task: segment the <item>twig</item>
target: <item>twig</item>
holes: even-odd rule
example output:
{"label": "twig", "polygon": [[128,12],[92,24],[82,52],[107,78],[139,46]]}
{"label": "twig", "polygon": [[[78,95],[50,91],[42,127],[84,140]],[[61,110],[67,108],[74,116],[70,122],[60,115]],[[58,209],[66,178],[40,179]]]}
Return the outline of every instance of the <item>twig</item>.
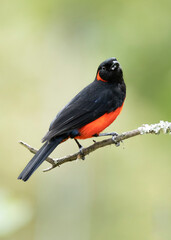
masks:
{"label": "twig", "polygon": [[[164,134],[169,133],[171,134],[171,122],[165,121],[160,121],[159,123],[155,124],[150,124],[152,125],[145,124],[138,128],[134,130],[123,133],[117,136],[114,136],[110,138],[97,142],[94,143],[86,148],[82,148],[82,154],[85,156],[98,149],[109,145],[114,144],[118,146],[120,142],[127,139],[138,135],[149,134],[149,133],[154,134],[160,134],[162,131]],[[67,162],[70,162],[78,159],[81,158],[80,153],[81,152],[77,152],[77,153],[55,159],[49,157],[45,160],[51,164],[51,166],[43,171],[46,172],[50,170]],[[21,144],[34,154],[38,151],[37,150],[22,141],[18,142]]]}

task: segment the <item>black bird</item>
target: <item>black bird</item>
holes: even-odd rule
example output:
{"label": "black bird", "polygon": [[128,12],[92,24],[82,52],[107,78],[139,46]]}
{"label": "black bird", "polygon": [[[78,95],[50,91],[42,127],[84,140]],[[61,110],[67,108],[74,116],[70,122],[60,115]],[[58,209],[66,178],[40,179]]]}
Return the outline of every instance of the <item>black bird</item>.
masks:
{"label": "black bird", "polygon": [[81,149],[81,145],[79,144],[77,139],[83,139],[90,138],[94,136],[98,136],[101,132],[113,122],[119,114],[121,112],[126,95],[126,86],[124,82],[122,69],[118,61],[114,58],[110,58],[100,64],[97,70],[95,80],[82,90],[60,111],[52,122],[50,126],[49,130],[42,140],[44,144],[38,151],[26,166],[17,179],[21,179],[26,182],[33,173],[43,162],[58,145],[69,138],[74,138]]}

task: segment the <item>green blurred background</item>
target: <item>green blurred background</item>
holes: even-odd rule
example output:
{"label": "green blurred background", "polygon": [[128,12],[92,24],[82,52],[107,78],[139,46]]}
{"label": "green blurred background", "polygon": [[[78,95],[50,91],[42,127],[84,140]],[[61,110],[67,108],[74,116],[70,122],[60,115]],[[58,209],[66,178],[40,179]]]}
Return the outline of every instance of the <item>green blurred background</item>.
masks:
{"label": "green blurred background", "polygon": [[[0,124],[1,141],[0,148],[1,165],[0,170],[0,239],[11,240],[44,240],[48,239],[73,240],[100,240],[104,239],[131,240],[167,240],[171,239],[171,142],[170,135],[162,135],[156,136],[150,135],[133,138],[124,142],[119,148],[112,146],[101,149],[86,157],[86,161],[78,161],[66,164],[48,173],[42,173],[42,169],[46,168],[48,164],[44,163],[27,183],[18,181],[17,177],[25,165],[33,155],[19,145],[17,141],[22,140],[37,148],[41,146],[40,140],[46,132],[51,121],[59,110],[80,90],[94,79],[97,67],[104,59],[115,56],[120,62],[124,71],[125,81],[127,85],[127,98],[122,113],[113,125],[106,130],[119,132],[119,133],[139,127],[144,123],[155,123],[161,120],[171,120],[171,17],[171,2],[166,0],[158,1],[154,0],[144,1],[131,0],[97,1],[66,1],[60,0],[32,1],[24,1],[20,0],[10,1],[0,0],[0,107],[1,111]],[[77,147],[74,141],[69,140],[55,151],[52,156],[62,156],[76,151]],[[87,147],[93,140],[85,140],[82,144]]]}

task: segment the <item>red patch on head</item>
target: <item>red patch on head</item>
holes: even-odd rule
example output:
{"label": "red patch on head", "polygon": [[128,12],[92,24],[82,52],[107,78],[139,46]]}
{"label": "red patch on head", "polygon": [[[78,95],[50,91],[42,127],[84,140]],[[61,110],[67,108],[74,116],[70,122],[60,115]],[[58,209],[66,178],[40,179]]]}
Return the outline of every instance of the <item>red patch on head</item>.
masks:
{"label": "red patch on head", "polygon": [[101,78],[99,74],[99,70],[96,77],[96,79],[99,81],[107,82],[107,81]]}

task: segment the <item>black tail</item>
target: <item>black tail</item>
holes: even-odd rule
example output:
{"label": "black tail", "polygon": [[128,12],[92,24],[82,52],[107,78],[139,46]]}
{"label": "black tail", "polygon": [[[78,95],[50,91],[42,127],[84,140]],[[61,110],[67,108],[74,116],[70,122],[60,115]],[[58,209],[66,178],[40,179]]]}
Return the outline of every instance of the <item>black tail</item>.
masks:
{"label": "black tail", "polygon": [[64,138],[65,137],[60,137],[58,138],[45,143],[38,151],[26,166],[23,170],[18,177],[18,179],[20,179],[24,181],[27,181],[33,173],[43,162],[50,154],[61,142]]}

